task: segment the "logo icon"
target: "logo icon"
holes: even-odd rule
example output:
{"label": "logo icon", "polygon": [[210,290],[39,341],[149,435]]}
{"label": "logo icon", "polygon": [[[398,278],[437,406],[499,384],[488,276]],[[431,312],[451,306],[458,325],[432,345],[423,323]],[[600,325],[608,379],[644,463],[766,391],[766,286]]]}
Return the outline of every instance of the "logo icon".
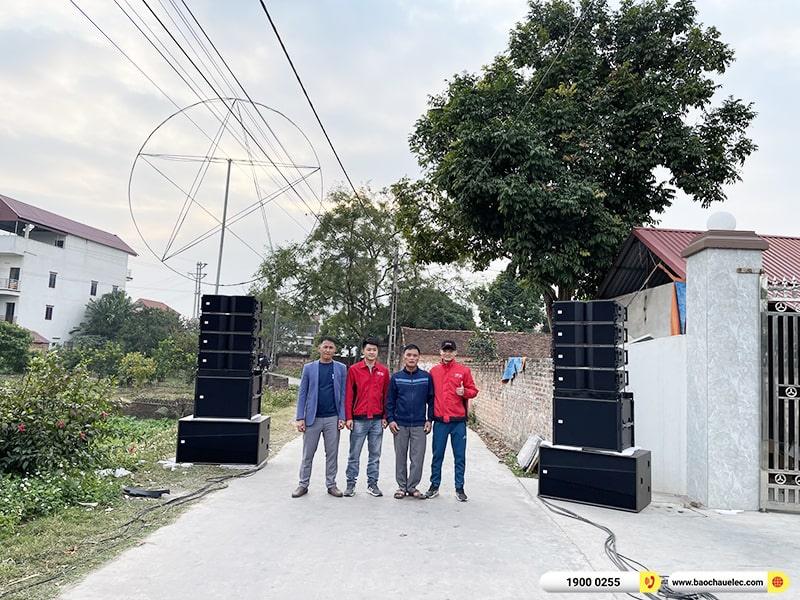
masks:
{"label": "logo icon", "polygon": [[640,587],[639,589],[640,593],[647,593],[656,592],[661,586],[661,577],[655,572],[643,571],[639,573],[640,577]]}

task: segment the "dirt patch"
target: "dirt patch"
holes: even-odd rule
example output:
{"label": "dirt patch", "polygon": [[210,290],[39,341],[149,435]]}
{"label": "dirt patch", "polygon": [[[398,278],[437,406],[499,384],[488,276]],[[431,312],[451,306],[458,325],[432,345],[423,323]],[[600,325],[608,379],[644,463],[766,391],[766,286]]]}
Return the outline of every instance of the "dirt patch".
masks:
{"label": "dirt patch", "polygon": [[482,427],[478,424],[472,426],[471,427],[480,437],[490,451],[496,455],[500,462],[507,463],[511,455],[515,456],[517,452],[500,439]]}

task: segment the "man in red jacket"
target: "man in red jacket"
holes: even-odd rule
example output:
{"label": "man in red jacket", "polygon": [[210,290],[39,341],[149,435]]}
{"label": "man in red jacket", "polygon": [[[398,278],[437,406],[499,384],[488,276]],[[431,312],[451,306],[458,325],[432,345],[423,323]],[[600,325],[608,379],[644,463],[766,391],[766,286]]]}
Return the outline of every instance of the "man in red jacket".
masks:
{"label": "man in red jacket", "polygon": [[346,470],[347,486],[343,496],[350,497],[355,495],[355,486],[360,467],[360,457],[365,439],[368,441],[367,492],[373,496],[379,497],[383,495],[378,486],[379,469],[383,431],[387,426],[385,414],[385,401],[389,385],[390,375],[387,367],[377,362],[378,350],[378,341],[369,337],[362,344],[362,352],[364,359],[349,368],[346,381],[345,414],[346,420],[345,425],[350,431],[350,445],[348,463]]}
{"label": "man in red jacket", "polygon": [[450,438],[454,459],[456,498],[462,502],[468,501],[464,489],[464,483],[468,406],[468,400],[474,398],[478,393],[470,369],[456,361],[456,344],[454,340],[447,339],[442,341],[440,350],[441,362],[429,370],[434,386],[434,416],[432,450],[431,485],[426,494],[427,499],[438,496],[441,479],[441,470],[448,437]]}

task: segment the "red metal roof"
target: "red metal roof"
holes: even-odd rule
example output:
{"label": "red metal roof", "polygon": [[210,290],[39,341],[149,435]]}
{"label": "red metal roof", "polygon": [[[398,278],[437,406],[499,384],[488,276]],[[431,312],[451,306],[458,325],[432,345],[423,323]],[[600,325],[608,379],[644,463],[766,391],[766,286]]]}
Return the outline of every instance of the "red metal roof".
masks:
{"label": "red metal roof", "polygon": [[23,221],[61,233],[72,235],[104,245],[127,253],[136,256],[136,252],[117,236],[99,229],[69,219],[0,194],[0,221]]}
{"label": "red metal roof", "polygon": [[[670,281],[671,277],[656,266],[661,263],[671,271],[673,276],[679,279],[686,279],[686,262],[681,253],[695,237],[706,232],[702,231],[650,228],[634,228],[622,247],[610,270],[599,287],[597,298],[611,298],[634,292],[645,287],[654,287]],[[770,280],[800,280],[800,238],[757,234],[770,245],[763,254],[763,268]]]}

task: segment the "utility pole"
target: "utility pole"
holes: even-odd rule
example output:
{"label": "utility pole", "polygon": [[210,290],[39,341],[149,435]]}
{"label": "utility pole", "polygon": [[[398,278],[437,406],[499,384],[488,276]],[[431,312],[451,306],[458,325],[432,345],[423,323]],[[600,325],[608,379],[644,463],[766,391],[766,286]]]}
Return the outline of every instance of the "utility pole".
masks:
{"label": "utility pole", "polygon": [[196,264],[196,270],[194,274],[190,273],[186,273],[195,280],[195,287],[194,296],[195,296],[193,308],[192,319],[198,318],[200,313],[201,293],[201,280],[205,277],[206,273],[202,273],[202,269],[207,266],[207,264],[199,261]]}
{"label": "utility pole", "polygon": [[395,353],[396,339],[397,319],[398,287],[399,251],[397,244],[394,249],[393,260],[392,283],[389,333],[388,353],[387,362],[391,373],[395,370]]}

